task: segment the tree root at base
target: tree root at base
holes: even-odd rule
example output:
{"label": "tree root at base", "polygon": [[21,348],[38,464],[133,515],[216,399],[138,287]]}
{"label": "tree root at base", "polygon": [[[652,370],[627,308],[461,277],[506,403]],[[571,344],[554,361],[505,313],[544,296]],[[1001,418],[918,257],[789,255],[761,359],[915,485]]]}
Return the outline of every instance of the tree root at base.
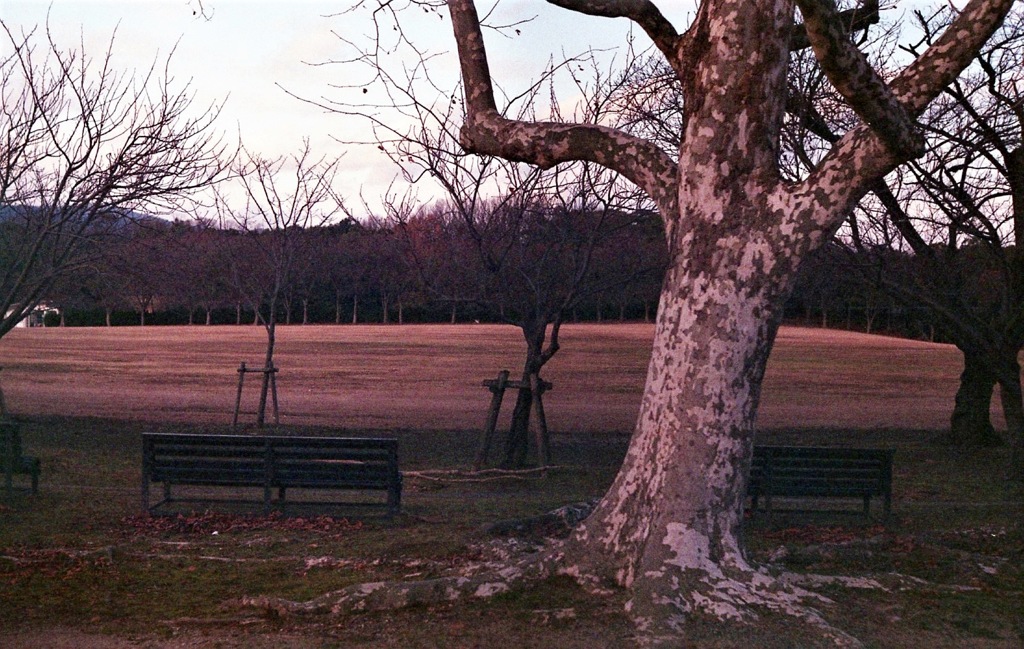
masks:
{"label": "tree root at base", "polygon": [[[569,575],[591,592],[603,592],[592,587],[597,581],[593,575],[561,564],[563,547],[557,541],[537,552],[503,541],[489,543],[494,553],[491,560],[464,566],[455,574],[415,581],[386,581],[358,584],[302,602],[267,596],[247,597],[231,602],[234,607],[254,609],[280,617],[315,615],[342,615],[361,612],[395,610],[413,606],[428,606],[492,596],[509,591],[522,583],[539,581],[555,575]],[[862,647],[856,638],[829,623],[816,606],[833,604],[828,598],[804,588],[826,585],[887,590],[886,586],[874,579],[820,575],[805,575],[787,572],[772,576],[764,571],[753,570],[742,580],[707,574],[695,588],[676,592],[671,607],[679,612],[678,619],[651,624],[637,617],[627,604],[627,612],[637,624],[637,642],[643,646],[678,646],[686,618],[695,613],[739,624],[751,624],[759,618],[758,610],[792,617],[806,625],[828,643],[838,647]]]}

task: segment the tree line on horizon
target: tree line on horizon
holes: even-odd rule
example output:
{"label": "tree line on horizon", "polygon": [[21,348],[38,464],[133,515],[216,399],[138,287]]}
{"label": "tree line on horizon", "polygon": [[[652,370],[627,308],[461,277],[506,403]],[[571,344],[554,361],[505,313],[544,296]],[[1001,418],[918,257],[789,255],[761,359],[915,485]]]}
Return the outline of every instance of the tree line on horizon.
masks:
{"label": "tree line on horizon", "polygon": [[[116,236],[107,236],[92,262],[75,273],[62,276],[40,301],[46,314],[42,326],[82,326],[259,324],[257,309],[266,317],[269,306],[266,294],[273,282],[273,267],[258,249],[259,239],[291,238],[295,251],[276,307],[278,324],[329,324],[443,322],[515,322],[527,308],[512,292],[525,279],[535,294],[539,287],[522,276],[522,268],[512,266],[493,279],[480,267],[470,240],[436,212],[400,224],[389,224],[383,219],[356,220],[349,218],[334,224],[280,232],[243,230],[147,218],[128,225]],[[655,215],[635,219],[591,252],[598,259],[583,278],[572,277],[572,258],[555,259],[541,232],[534,232],[532,249],[525,244],[518,254],[534,257],[520,262],[534,267],[544,259],[552,293],[560,279],[563,287],[574,281],[582,287],[579,298],[570,303],[570,321],[653,320],[666,251]],[[587,238],[587,218],[577,215],[542,220],[546,231],[556,227],[580,243]]]}
{"label": "tree line on horizon", "polygon": [[[61,308],[45,324],[217,323],[256,322],[268,327],[268,357],[273,355],[273,325],[279,322],[510,322],[522,328],[534,374],[556,350],[560,322],[653,318],[666,267],[672,261],[665,242],[665,218],[649,195],[593,164],[560,165],[548,170],[467,153],[459,142],[462,104],[447,101],[439,108],[419,102],[408,87],[408,116],[420,126],[407,133],[376,122],[379,147],[413,184],[429,176],[445,197],[430,205],[390,195],[382,216],[364,221],[340,219],[350,213],[333,187],[338,160],[316,159],[308,145],[295,156],[267,159],[242,147],[232,151],[215,130],[217,105],[196,111],[189,93],[149,70],[138,85],[109,66],[109,52],[95,60],[40,33],[16,34],[3,27],[14,54],[1,61],[7,137],[0,201],[0,337],[40,302]],[[1017,354],[1024,344],[1024,264],[1017,253],[1024,233],[1024,185],[1019,86],[1024,19],[1014,10],[996,37],[920,117],[927,152],[876,181],[844,222],[832,243],[805,256],[781,313],[786,321],[953,342],[965,355],[952,437],[971,443],[997,442],[988,413],[994,389],[1001,389],[1004,405],[1021,403]],[[580,119],[588,124],[617,119],[667,152],[677,150],[681,96],[658,58],[631,51],[621,77],[606,79],[596,72]],[[808,49],[797,49],[791,64],[791,96],[781,133],[780,172],[793,183],[801,180],[859,119],[828,84]],[[201,226],[157,221],[141,214],[195,214],[195,196],[214,188],[214,220]],[[936,36],[950,15],[917,16],[923,40],[903,47],[913,57]],[[895,50],[894,31],[882,30],[872,43],[882,67]],[[218,189],[228,181],[242,187],[243,204],[230,205]],[[538,85],[528,99],[539,102]]]}
{"label": "tree line on horizon", "polygon": [[[451,247],[452,240],[427,218],[410,226],[388,225],[380,219],[354,220],[303,230],[298,236],[301,259],[278,307],[279,324],[509,323],[517,314],[510,300],[480,292],[487,288],[469,278],[475,262],[466,248]],[[244,232],[186,222],[146,218],[125,226],[122,235],[108,240],[103,254],[77,273],[63,277],[43,299],[33,326],[259,325],[251,299],[238,280],[242,268],[259,277],[259,265]],[[874,259],[860,259],[834,244],[815,254],[802,269],[787,307],[786,323],[890,335],[947,343],[949,338],[926,310],[903,304],[861,272],[873,267]],[[599,251],[599,270],[590,278],[592,285],[567,313],[569,322],[653,322],[665,256],[657,219],[652,217],[625,232],[611,245]],[[894,253],[890,262],[913,266],[914,254]],[[997,279],[981,271],[977,281],[991,284]],[[433,230],[428,246],[426,232]]]}

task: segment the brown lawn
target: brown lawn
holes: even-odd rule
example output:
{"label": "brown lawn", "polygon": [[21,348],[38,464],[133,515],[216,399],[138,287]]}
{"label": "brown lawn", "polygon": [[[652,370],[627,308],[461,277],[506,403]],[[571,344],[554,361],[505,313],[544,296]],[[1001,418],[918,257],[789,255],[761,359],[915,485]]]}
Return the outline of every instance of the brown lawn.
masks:
{"label": "brown lawn", "polygon": [[[491,325],[439,325],[377,326],[281,326],[277,354],[282,423],[382,429],[472,429],[481,426],[490,395],[480,382],[505,367],[515,374],[524,351],[520,336],[514,327]],[[159,422],[225,423],[231,421],[239,362],[260,365],[265,338],[262,328],[250,326],[18,329],[0,339],[0,378],[9,409],[18,414],[92,416]],[[950,346],[831,330],[782,328],[765,382],[760,422],[763,428],[818,427],[941,429],[947,424],[961,366],[960,352]],[[640,399],[653,332],[652,324],[567,325],[562,332],[562,349],[544,372],[556,387],[545,399],[550,424],[554,432],[628,432],[632,427]],[[248,375],[242,417],[252,421],[257,392],[256,375]]]}

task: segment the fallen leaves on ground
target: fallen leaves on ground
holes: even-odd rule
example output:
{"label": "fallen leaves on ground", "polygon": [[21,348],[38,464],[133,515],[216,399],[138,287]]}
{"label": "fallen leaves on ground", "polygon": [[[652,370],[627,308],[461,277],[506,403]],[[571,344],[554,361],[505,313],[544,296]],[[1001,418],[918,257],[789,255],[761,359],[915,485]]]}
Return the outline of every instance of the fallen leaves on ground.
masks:
{"label": "fallen leaves on ground", "polygon": [[277,512],[267,515],[255,516],[207,512],[166,516],[135,515],[122,519],[122,525],[125,532],[131,537],[173,534],[190,535],[216,535],[228,533],[276,530],[313,532],[335,536],[344,534],[363,528],[362,522],[327,516],[303,517],[287,517]]}
{"label": "fallen leaves on ground", "polygon": [[8,584],[13,586],[36,575],[40,575],[47,578],[65,580],[70,579],[90,567],[106,567],[112,564],[109,549],[91,550],[45,549],[6,548],[0,551],[0,584]]}
{"label": "fallen leaves on ground", "polygon": [[812,544],[842,544],[881,536],[886,534],[886,528],[882,526],[860,527],[853,528],[845,527],[826,527],[809,525],[801,527],[786,528],[775,530],[765,530],[760,534],[766,539],[789,543]]}

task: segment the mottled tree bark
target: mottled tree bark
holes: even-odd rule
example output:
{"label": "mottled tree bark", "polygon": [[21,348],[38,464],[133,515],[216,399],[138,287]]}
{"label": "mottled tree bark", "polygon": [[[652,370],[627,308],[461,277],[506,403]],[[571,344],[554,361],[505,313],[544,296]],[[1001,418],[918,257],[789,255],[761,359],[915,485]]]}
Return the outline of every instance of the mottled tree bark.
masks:
{"label": "mottled tree bark", "polygon": [[968,62],[1012,5],[1010,0],[972,1],[952,29],[890,84],[886,84],[834,27],[835,13],[826,0],[800,0],[807,35],[828,76],[867,124],[849,131],[804,182],[792,185],[781,182],[777,164],[779,135],[787,93],[786,79],[795,7],[791,0],[704,0],[687,32],[679,36],[652,4],[641,0],[558,0],[557,5],[592,15],[629,18],[644,28],[679,77],[686,97],[685,133],[675,162],[650,143],[613,129],[592,125],[528,122],[505,119],[496,108],[479,21],[471,0],[449,0],[465,85],[467,114],[461,137],[467,150],[547,166],[584,159],[623,173],[652,197],[664,217],[671,261],[663,286],[652,356],[639,418],[624,464],[610,490],[559,553],[559,570],[585,581],[609,579],[631,591],[629,612],[647,638],[674,637],[688,613],[699,611],[722,618],[746,618],[757,606],[800,614],[792,594],[746,562],[739,533],[762,377],[784,302],[801,260],[830,237],[871,184],[922,147],[912,120]]}
{"label": "mottled tree bark", "polygon": [[[249,604],[285,611],[362,610],[505,592],[513,580],[563,573],[602,589],[613,583],[630,591],[628,610],[648,644],[679,647],[679,634],[688,615],[697,612],[723,619],[749,619],[761,608],[799,616],[843,644],[857,644],[848,636],[830,628],[808,604],[814,596],[751,565],[743,554],[740,527],[762,379],[784,303],[803,257],[825,243],[872,185],[920,147],[912,120],[968,63],[1000,23],[1013,0],[971,0],[953,26],[891,83],[886,85],[830,24],[837,16],[826,0],[799,0],[805,33],[829,77],[866,123],[849,131],[802,183],[783,183],[778,170],[778,141],[787,94],[787,67],[794,36],[793,0],[703,0],[689,29],[681,36],[648,0],[557,0],[558,6],[593,15],[630,18],[647,33],[675,71],[687,96],[684,129],[675,161],[652,143],[616,129],[594,125],[518,121],[505,118],[496,107],[480,23],[472,0],[448,0],[466,94],[466,119],[459,137],[467,150],[548,167],[584,159],[618,171],[650,195],[664,219],[670,259],[662,289],[653,350],[639,416],[625,460],[612,486],[569,539],[486,576],[447,577],[421,582],[353,586],[302,605],[259,598]],[[1012,416],[1024,427],[1018,377],[1004,371],[997,377]]]}

